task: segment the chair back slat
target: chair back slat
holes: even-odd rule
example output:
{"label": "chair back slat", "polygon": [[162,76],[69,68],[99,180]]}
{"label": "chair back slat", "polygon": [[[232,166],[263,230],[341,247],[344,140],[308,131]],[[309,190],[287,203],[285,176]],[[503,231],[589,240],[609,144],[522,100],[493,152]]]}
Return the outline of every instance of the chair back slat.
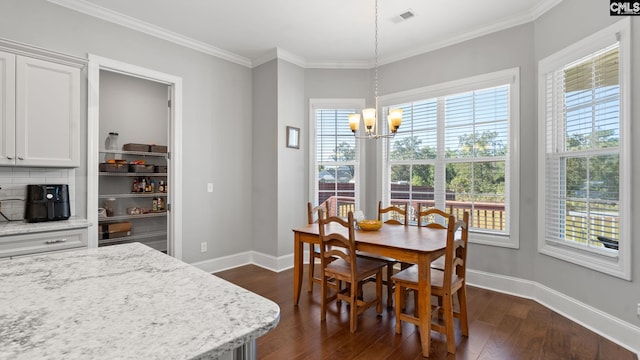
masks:
{"label": "chair back slat", "polygon": [[[383,214],[389,213],[391,217],[383,222],[387,223],[385,224],[402,225],[408,226],[408,218],[407,216],[409,208],[409,203],[407,202],[399,206],[399,204],[390,206],[385,208],[382,207],[382,203],[383,202],[379,201],[378,206],[378,220],[382,221]],[[402,205],[404,209],[400,207]]]}
{"label": "chair back slat", "polygon": [[[353,212],[349,211],[346,221],[338,217],[319,217],[319,224],[320,245],[321,259],[323,268],[337,257],[346,261],[350,267],[351,276],[355,278],[357,268],[355,242],[355,233],[353,217]],[[327,228],[333,224],[337,224],[348,231],[348,236],[344,236],[342,232],[337,232],[327,233]]]}
{"label": "chair back slat", "polygon": [[[450,214],[437,208],[429,208],[423,211],[420,204],[419,209],[417,216],[417,220],[418,226],[422,226],[432,228],[446,229],[448,225],[444,225],[445,221],[448,219]],[[440,218],[445,220],[442,222],[438,222],[437,219]]]}

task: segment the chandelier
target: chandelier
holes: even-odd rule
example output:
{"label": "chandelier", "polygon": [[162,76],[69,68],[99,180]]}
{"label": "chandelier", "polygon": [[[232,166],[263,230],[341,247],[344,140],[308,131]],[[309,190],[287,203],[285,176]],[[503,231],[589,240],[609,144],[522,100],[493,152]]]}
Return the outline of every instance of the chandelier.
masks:
{"label": "chandelier", "polygon": [[364,136],[358,136],[356,135],[359,128],[361,115],[357,113],[348,115],[350,128],[356,138],[376,139],[383,138],[390,138],[394,137],[402,122],[402,109],[394,109],[390,110],[387,119],[389,130],[389,134],[380,134],[378,131],[378,0],[374,0],[375,4],[375,42],[374,85],[374,108],[367,108],[362,110],[362,117],[364,124]]}

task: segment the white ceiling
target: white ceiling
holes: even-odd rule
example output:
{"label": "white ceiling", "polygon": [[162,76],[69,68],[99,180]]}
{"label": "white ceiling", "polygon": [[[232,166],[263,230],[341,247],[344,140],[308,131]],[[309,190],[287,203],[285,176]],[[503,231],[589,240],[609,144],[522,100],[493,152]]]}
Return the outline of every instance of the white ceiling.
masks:
{"label": "white ceiling", "polygon": [[[274,49],[278,49],[278,55],[306,67],[370,68],[374,58],[374,18],[375,0],[179,0],[47,0],[54,3],[185,45],[248,66],[255,66],[274,57]],[[534,20],[562,0],[461,0],[457,1],[413,0],[379,0],[379,63],[383,64],[405,58]],[[401,21],[399,15],[407,10],[411,10],[416,14],[413,18]]]}

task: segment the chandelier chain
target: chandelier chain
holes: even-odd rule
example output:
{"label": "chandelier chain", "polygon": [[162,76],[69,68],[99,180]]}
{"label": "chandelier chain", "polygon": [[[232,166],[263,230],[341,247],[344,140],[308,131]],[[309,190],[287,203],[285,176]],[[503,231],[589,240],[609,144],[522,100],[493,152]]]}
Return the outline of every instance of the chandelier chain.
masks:
{"label": "chandelier chain", "polygon": [[374,91],[375,106],[377,110],[378,94],[378,0],[374,0],[375,2],[375,42],[374,65],[374,82],[375,80]]}

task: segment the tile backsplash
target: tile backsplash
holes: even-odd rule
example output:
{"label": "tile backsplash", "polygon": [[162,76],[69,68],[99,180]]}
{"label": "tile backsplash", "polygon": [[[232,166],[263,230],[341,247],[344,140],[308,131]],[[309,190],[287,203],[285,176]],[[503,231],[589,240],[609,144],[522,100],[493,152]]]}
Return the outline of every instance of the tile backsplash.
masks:
{"label": "tile backsplash", "polygon": [[[75,169],[45,168],[11,167],[4,167],[0,166],[0,211],[10,220],[23,220],[24,216],[26,195],[26,185],[33,184],[65,184],[69,185],[69,191],[71,214],[75,216]],[[7,220],[0,215],[0,223]]]}

